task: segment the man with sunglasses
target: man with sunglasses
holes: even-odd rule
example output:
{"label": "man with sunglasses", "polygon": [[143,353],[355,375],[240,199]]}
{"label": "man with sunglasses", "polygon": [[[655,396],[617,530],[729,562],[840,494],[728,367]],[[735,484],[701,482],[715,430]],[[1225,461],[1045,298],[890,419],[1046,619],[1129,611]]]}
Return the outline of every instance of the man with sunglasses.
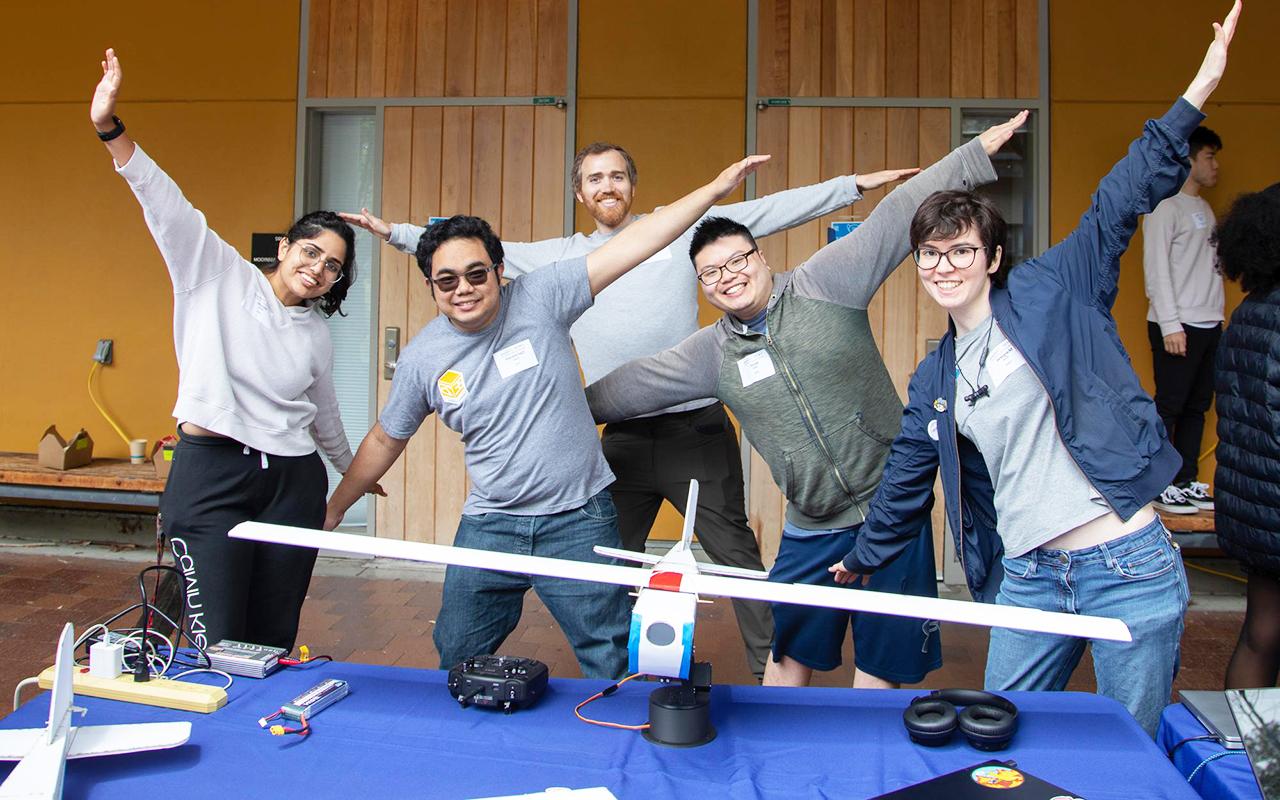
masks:
{"label": "man with sunglasses", "polygon": [[[601,440],[605,456],[617,479],[610,488],[618,513],[622,547],[641,552],[664,499],[680,510],[684,509],[690,478],[700,481],[697,538],[716,564],[763,570],[758,543],[746,519],[741,455],[737,436],[720,402],[705,396],[606,426]],[[573,341],[587,382],[598,380],[621,365],[675,345],[698,329],[697,294],[687,253],[691,228],[670,246],[659,251],[603,293],[572,327]],[[595,232],[528,243],[504,242],[504,278],[515,278],[557,261],[590,254],[640,217],[631,213],[638,173],[631,155],[619,145],[597,142],[579,150],[570,177],[575,195],[595,221]],[[819,184],[784,191],[758,199],[717,207],[715,213],[741,222],[764,236],[799,225],[860,200],[861,192],[916,173],[914,168],[838,177]],[[734,605],[748,660],[758,680],[762,676],[774,632],[767,604],[738,600]],[[411,224],[389,224],[365,211],[342,218],[375,234],[400,250],[413,253],[425,229]]]}
{"label": "man with sunglasses", "polygon": [[[461,433],[471,487],[453,543],[461,547],[608,563],[592,551],[595,545],[619,546],[617,516],[607,488],[613,481],[584,397],[569,329],[603,289],[670,243],[768,157],[754,155],[726,169],[713,182],[637,222],[588,255],[561,260],[502,286],[504,247],[487,223],[477,217],[455,216],[429,227],[418,242],[416,257],[440,313],[415,336],[399,358],[388,402],[330,501],[325,527],[333,529],[347,509],[394,464],[422,422],[434,412],[447,427]],[[585,677],[617,679],[626,672],[630,606],[621,587],[450,566],[446,573],[442,604],[432,636],[445,669],[471,656],[494,653],[520,620],[524,593],[534,587],[572,645]]]}
{"label": "man with sunglasses", "polygon": [[[856,230],[824,248],[793,271],[773,276],[749,228],[731,219],[707,218],[694,232],[689,250],[704,297],[725,316],[667,351],[629,363],[587,388],[587,398],[597,421],[612,422],[699,397],[716,396],[737,416],[745,435],[766,462],[788,501],[785,526],[770,580],[835,585],[826,567],[852,547],[899,423],[902,404],[873,339],[866,309],[879,287],[909,253],[908,224],[917,205],[934,190],[991,182],[997,178],[989,158],[1026,118],[1022,115],[995,127],[891,192]],[[806,685],[814,669],[831,670],[839,666],[845,633],[852,621],[855,644],[855,687],[881,687],[918,682],[941,662],[935,622],[775,604],[775,642],[764,680],[769,685]],[[875,582],[879,588],[936,597],[931,538],[918,534],[913,556]]]}

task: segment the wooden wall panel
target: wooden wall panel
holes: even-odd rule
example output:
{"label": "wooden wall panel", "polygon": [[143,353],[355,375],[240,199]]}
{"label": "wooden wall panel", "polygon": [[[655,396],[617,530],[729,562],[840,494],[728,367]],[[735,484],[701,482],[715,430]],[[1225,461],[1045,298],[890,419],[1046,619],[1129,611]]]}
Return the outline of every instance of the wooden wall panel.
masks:
{"label": "wooden wall panel", "polygon": [[757,32],[757,92],[758,96],[893,97],[1037,97],[1039,87],[1038,0],[759,0]]}
{"label": "wooden wall panel", "polygon": [[568,0],[310,0],[307,45],[307,97],[442,97],[560,95],[566,91]]}
{"label": "wooden wall panel", "polygon": [[[389,219],[408,219],[410,214],[411,178],[408,166],[411,157],[413,118],[411,108],[388,109],[384,117],[382,184],[382,212]],[[408,342],[407,305],[406,289],[409,264],[409,257],[384,248],[381,257],[379,289],[379,331],[388,326],[401,328],[402,346]],[[406,459],[399,459],[388,471],[380,482],[388,497],[375,497],[375,517],[378,537],[403,539],[405,534]],[[384,407],[390,390],[391,381],[377,380],[377,401],[379,411]]]}

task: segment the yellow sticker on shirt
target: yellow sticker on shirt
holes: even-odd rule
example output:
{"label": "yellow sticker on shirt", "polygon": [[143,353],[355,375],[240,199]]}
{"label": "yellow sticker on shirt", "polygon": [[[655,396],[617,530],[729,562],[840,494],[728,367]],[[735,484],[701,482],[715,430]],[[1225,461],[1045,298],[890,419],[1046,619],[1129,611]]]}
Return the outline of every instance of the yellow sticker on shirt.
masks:
{"label": "yellow sticker on shirt", "polygon": [[444,401],[453,404],[458,404],[465,398],[467,391],[464,375],[454,370],[448,370],[438,378],[438,388]]}

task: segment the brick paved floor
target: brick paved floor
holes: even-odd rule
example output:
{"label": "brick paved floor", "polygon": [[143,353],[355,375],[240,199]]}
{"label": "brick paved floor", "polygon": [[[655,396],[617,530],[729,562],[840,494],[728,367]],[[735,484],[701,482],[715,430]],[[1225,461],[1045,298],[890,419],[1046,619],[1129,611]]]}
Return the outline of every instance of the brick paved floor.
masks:
{"label": "brick paved floor", "polygon": [[[147,557],[143,549],[118,554],[104,548],[46,547],[0,543],[0,688],[9,693],[18,681],[48,666],[60,626],[70,620],[80,630],[137,600],[136,575]],[[354,576],[351,560],[321,559],[304,608],[299,643],[340,660],[415,667],[439,666],[430,635],[440,603],[439,570],[379,569],[376,577]],[[1219,578],[1214,599],[1195,594],[1182,645],[1183,662],[1175,688],[1219,688],[1242,618],[1237,589]],[[696,645],[699,658],[712,661],[717,683],[751,682],[729,602],[719,599],[700,608]],[[571,677],[580,675],[571,650],[536,595],[527,595],[524,618],[503,652],[533,657],[548,663],[553,675]],[[985,628],[943,625],[944,667],[928,676],[928,686],[981,686],[988,636]],[[853,671],[847,662],[841,669],[816,676],[816,685],[850,686]],[[1093,672],[1087,655],[1071,681],[1071,689],[1094,690]],[[1193,593],[1206,579],[1192,571]],[[8,699],[0,702],[0,717],[10,710]],[[1199,607],[1237,609],[1229,611],[1203,611]],[[1217,569],[1231,569],[1218,559]]]}

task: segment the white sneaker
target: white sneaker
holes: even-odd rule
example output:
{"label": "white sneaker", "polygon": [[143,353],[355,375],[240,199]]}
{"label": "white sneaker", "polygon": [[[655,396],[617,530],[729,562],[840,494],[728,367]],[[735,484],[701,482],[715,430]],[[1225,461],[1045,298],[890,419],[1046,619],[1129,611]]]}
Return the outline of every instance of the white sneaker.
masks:
{"label": "white sneaker", "polygon": [[1154,502],[1155,509],[1169,513],[1178,514],[1195,514],[1199,509],[1190,502],[1183,490],[1176,486],[1170,484]]}
{"label": "white sneaker", "polygon": [[1193,481],[1179,487],[1186,501],[1198,509],[1214,511],[1214,499],[1209,490],[1209,485],[1201,482]]}

